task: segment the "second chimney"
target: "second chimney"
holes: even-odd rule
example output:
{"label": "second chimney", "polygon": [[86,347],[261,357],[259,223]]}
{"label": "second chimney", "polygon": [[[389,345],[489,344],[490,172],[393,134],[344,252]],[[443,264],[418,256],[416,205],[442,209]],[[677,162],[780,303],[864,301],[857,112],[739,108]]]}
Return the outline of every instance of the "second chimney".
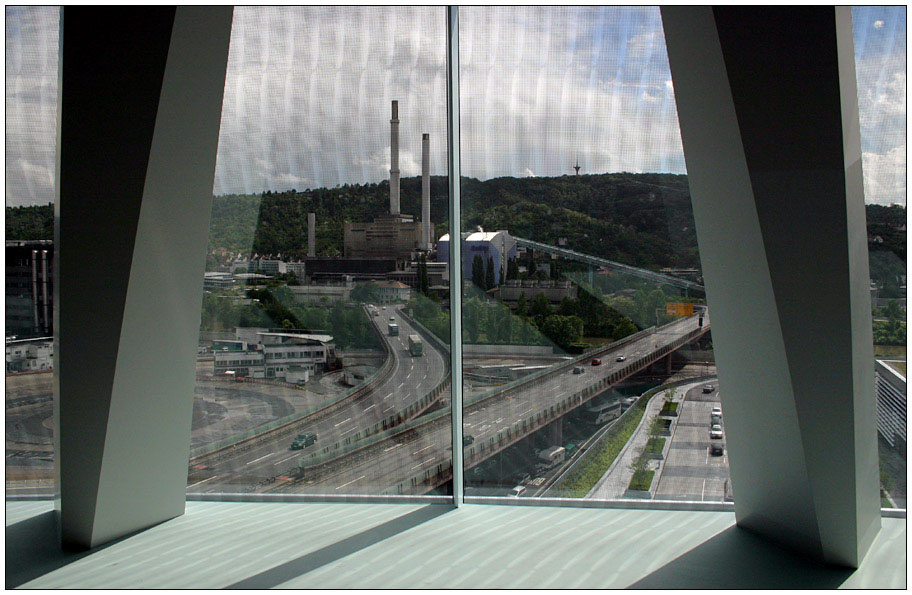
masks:
{"label": "second chimney", "polygon": [[308,250],[307,254],[310,258],[315,256],[315,235],[316,231],[315,224],[315,213],[308,213]]}
{"label": "second chimney", "polygon": [[429,251],[431,243],[430,201],[429,144],[429,134],[425,132],[422,136],[422,163],[421,228],[421,248]]}
{"label": "second chimney", "polygon": [[393,99],[392,104],[391,131],[391,158],[390,181],[390,215],[400,215],[400,181],[399,158],[399,134],[398,101]]}

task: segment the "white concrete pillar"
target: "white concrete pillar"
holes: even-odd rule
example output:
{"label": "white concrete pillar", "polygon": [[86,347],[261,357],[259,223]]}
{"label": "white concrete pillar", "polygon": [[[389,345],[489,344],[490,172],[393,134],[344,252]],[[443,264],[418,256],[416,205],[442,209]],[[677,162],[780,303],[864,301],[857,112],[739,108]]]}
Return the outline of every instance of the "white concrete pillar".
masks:
{"label": "white concrete pillar", "polygon": [[880,527],[870,296],[850,7],[751,8],[664,7],[662,13],[709,308],[713,317],[713,336],[738,524],[832,563],[857,567]]}
{"label": "white concrete pillar", "polygon": [[55,237],[58,281],[55,285],[55,446],[59,513],[63,542],[78,547],[92,547],[182,514],[184,510],[206,243],[232,17],[232,7],[108,8],[67,7],[63,9],[57,197],[55,204]]}

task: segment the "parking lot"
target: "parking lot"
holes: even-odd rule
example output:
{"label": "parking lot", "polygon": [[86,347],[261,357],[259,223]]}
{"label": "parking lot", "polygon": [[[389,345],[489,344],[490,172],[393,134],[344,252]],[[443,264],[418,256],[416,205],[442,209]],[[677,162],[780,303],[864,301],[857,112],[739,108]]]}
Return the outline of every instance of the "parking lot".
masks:
{"label": "parking lot", "polygon": [[[660,500],[714,501],[723,501],[726,482],[729,478],[728,457],[727,447],[721,456],[710,455],[710,443],[718,441],[710,439],[710,420],[713,407],[720,406],[717,384],[713,381],[714,391],[703,394],[703,384],[694,387],[687,391],[685,400],[679,412],[679,418],[666,461],[653,499]],[[722,424],[724,431],[724,410]]]}

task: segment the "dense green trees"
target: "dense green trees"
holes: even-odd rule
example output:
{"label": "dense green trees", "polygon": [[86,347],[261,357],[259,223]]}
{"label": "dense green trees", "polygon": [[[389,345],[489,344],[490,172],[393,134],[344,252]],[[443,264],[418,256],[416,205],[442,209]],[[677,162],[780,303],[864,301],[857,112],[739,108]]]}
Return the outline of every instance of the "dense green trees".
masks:
{"label": "dense green trees", "polygon": [[6,207],[6,240],[50,240],[54,239],[53,218],[53,204],[37,206]]}
{"label": "dense green trees", "polygon": [[380,290],[376,283],[372,281],[367,281],[369,282],[356,283],[350,294],[351,300],[362,303],[372,303],[377,302],[380,294]]}
{"label": "dense green trees", "polygon": [[332,335],[338,349],[363,348],[380,348],[379,340],[370,326],[370,322],[362,308],[338,303],[332,305],[308,306],[294,304],[293,293],[286,287],[248,290],[248,298],[256,301],[245,304],[243,298],[237,295],[204,293],[201,322],[201,331],[232,331],[237,327],[256,327],[306,330]]}

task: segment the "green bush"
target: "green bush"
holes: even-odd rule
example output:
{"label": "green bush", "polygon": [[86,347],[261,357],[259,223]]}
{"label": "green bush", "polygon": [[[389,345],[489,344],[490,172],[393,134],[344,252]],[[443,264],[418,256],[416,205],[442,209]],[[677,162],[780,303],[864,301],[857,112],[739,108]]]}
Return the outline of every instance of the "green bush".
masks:
{"label": "green bush", "polygon": [[654,471],[650,470],[646,470],[644,471],[639,471],[634,474],[628,486],[629,490],[649,491],[654,475]]}
{"label": "green bush", "polygon": [[666,401],[663,406],[662,410],[660,414],[673,413],[677,412],[678,407],[679,403],[675,402]]}
{"label": "green bush", "polygon": [[650,454],[662,454],[666,440],[664,437],[659,437],[657,438],[650,438],[647,443],[645,451]]}

